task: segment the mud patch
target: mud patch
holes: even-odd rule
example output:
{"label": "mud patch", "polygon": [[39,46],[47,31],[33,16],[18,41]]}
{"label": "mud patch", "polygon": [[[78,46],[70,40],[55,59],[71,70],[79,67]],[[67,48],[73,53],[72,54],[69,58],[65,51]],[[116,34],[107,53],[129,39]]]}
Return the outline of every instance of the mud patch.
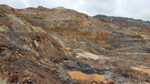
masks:
{"label": "mud patch", "polygon": [[101,82],[106,82],[108,81],[104,79],[107,78],[108,78],[108,77],[104,75],[94,74],[86,74],[80,71],[69,71],[68,73],[71,77],[72,79],[81,80],[92,82],[95,81],[100,83]]}
{"label": "mud patch", "polygon": [[144,73],[149,73],[150,75],[150,69],[148,69],[144,68],[146,69],[137,67],[132,66],[131,69],[132,69],[136,71],[138,71]]}

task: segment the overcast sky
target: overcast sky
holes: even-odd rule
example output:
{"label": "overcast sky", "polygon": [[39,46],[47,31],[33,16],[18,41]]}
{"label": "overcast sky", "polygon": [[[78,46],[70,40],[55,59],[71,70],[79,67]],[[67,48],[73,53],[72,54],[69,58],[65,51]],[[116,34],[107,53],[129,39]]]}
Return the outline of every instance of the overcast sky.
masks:
{"label": "overcast sky", "polygon": [[14,8],[21,8],[32,7],[43,6],[48,8],[52,8],[60,6],[62,6],[66,8],[77,10],[77,11],[85,13],[91,16],[97,15],[98,14],[102,14],[112,16],[117,16],[130,17],[138,19],[149,20],[150,20],[150,0],[0,0],[0,4],[6,4]]}

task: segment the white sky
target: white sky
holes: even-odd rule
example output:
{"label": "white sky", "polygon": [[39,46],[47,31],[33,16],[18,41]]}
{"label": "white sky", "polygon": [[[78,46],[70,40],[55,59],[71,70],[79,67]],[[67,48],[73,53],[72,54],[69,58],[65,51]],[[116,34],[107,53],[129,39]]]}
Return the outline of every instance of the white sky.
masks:
{"label": "white sky", "polygon": [[73,9],[77,11],[85,13],[91,16],[93,16],[99,14],[107,15],[112,16],[117,16],[130,17],[138,19],[150,20],[150,0],[0,0],[0,4],[6,4],[14,8],[21,8],[32,7],[43,6],[48,8],[52,8],[60,6],[62,6],[69,9]]}

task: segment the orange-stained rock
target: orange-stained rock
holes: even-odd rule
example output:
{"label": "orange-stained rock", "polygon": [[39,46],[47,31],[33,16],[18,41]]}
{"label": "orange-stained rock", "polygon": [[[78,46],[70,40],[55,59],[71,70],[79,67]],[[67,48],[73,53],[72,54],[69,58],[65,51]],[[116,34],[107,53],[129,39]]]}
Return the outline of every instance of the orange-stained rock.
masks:
{"label": "orange-stained rock", "polygon": [[[150,23],[147,21],[137,20],[129,18],[118,17],[96,16],[94,18],[85,14],[69,9],[63,7],[53,8],[51,9],[40,6],[36,8],[32,7],[27,8],[23,9],[15,9],[10,7],[6,5],[0,5],[0,69],[0,84],[39,84],[87,84],[94,83],[92,84],[101,83],[111,84],[128,83],[133,83],[149,84],[150,82],[149,77],[150,57]],[[144,66],[148,68],[142,68],[138,66]]]}

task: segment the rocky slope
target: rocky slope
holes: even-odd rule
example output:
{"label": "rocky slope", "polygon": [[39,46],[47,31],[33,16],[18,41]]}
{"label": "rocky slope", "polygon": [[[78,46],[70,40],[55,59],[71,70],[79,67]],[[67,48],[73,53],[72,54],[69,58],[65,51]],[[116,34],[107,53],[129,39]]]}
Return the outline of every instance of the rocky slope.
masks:
{"label": "rocky slope", "polygon": [[[20,9],[15,9],[5,5],[0,5],[0,69],[0,84],[64,84],[108,84],[141,83],[150,83],[150,46],[149,42],[150,36],[150,28],[145,26],[145,28],[132,25],[129,23],[130,26],[127,27],[119,25],[126,24],[122,22],[116,22],[104,21],[98,18],[94,18],[82,13],[72,10],[61,7],[50,9],[44,7]],[[144,25],[149,26],[148,23]],[[141,24],[140,22],[135,24]]]}

